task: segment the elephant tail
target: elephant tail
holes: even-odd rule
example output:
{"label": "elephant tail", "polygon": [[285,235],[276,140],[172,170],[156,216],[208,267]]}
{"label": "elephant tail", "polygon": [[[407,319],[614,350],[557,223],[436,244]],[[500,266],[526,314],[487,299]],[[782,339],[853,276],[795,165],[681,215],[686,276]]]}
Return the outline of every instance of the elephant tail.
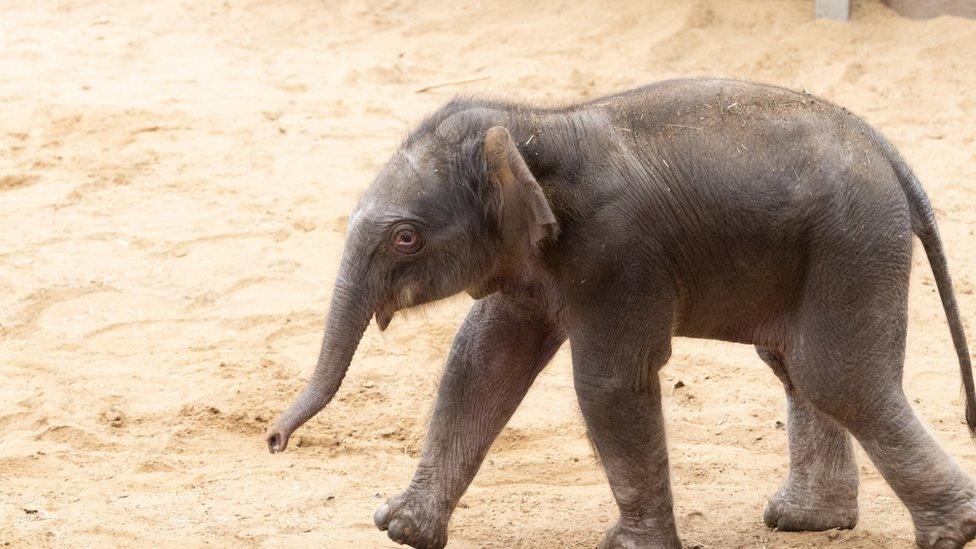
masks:
{"label": "elephant tail", "polygon": [[879,135],[881,143],[907,197],[911,213],[913,233],[919,237],[933,273],[958,359],[965,397],[965,419],[971,434],[976,439],[976,390],[969,351],[961,317],[933,207],[922,185],[905,161],[885,139]]}

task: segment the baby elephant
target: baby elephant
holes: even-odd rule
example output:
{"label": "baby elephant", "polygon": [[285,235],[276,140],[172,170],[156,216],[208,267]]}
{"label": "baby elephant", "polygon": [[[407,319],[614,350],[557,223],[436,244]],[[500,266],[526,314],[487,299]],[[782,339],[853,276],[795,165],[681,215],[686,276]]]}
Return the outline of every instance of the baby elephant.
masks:
{"label": "baby elephant", "polygon": [[852,529],[857,519],[858,472],[849,434],[855,437],[910,512],[921,547],[960,547],[976,536],[976,486],[920,424],[901,389],[913,234],[918,236],[931,263],[961,367],[968,427],[976,430],[976,399],[967,345],[932,207],[923,189],[902,158],[880,134],[846,110],[805,93],[752,83],[718,79],[670,80],[568,108],[540,108],[498,101],[452,100],[421,123],[382,170],[352,214],[317,367],[307,387],[266,435],[271,452],[283,452],[293,431],[326,406],[335,395],[372,315],[383,330],[397,311],[466,292],[477,300],[453,342],[417,471],[408,489],[378,508],[373,521],[395,541],[417,547],[444,547],[451,514],[495,439],[537,375],[567,338],[571,346],[575,387],[587,430],[606,473],[621,516],[602,541],[605,547],[679,547],[673,512],[658,372],[670,357],[673,336],[704,338],[752,344],[786,387],[791,469],[781,489],[770,500],[763,520],[778,530]]}

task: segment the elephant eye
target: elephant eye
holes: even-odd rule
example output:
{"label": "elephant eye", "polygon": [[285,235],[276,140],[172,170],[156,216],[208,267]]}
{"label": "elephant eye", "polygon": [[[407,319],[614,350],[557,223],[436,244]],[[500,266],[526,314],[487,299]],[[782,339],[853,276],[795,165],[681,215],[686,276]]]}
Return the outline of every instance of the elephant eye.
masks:
{"label": "elephant eye", "polygon": [[423,241],[419,234],[412,226],[406,225],[401,225],[395,229],[394,233],[393,244],[394,249],[399,253],[404,254],[411,254],[419,251],[423,245]]}

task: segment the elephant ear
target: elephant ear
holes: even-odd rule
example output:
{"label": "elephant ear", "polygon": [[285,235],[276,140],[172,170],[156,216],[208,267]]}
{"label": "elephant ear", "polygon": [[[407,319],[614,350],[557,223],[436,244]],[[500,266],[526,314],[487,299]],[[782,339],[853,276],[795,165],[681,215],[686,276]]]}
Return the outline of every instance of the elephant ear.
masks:
{"label": "elephant ear", "polygon": [[484,154],[486,175],[493,194],[497,199],[495,207],[499,226],[505,240],[511,242],[523,242],[530,251],[546,238],[555,238],[558,234],[558,224],[542,189],[525,162],[508,130],[500,125],[488,129],[484,138]]}

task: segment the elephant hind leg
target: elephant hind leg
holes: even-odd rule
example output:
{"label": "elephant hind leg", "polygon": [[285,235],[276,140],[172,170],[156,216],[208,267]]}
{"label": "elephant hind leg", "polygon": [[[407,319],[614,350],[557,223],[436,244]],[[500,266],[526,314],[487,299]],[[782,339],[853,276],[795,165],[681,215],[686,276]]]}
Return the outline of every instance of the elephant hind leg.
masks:
{"label": "elephant hind leg", "polygon": [[760,347],[756,349],[761,359],[770,366],[783,383],[786,390],[788,419],[787,423],[790,458],[789,474],[783,486],[769,501],[763,517],[767,526],[783,531],[817,531],[854,528],[858,517],[857,493],[858,489],[858,473],[849,434],[843,428],[830,418],[815,410],[812,405],[795,391],[790,380],[787,366],[779,352]]}
{"label": "elephant hind leg", "polygon": [[[889,302],[872,306],[871,302],[853,303],[848,308],[832,307],[808,312],[800,326],[803,336],[787,357],[790,379],[796,391],[820,413],[828,415],[854,435],[886,481],[909,510],[914,523],[916,540],[920,547],[958,548],[976,537],[976,485],[944,451],[920,422],[911,408],[901,386],[906,318],[905,308]],[[893,289],[884,295],[900,297]]]}

